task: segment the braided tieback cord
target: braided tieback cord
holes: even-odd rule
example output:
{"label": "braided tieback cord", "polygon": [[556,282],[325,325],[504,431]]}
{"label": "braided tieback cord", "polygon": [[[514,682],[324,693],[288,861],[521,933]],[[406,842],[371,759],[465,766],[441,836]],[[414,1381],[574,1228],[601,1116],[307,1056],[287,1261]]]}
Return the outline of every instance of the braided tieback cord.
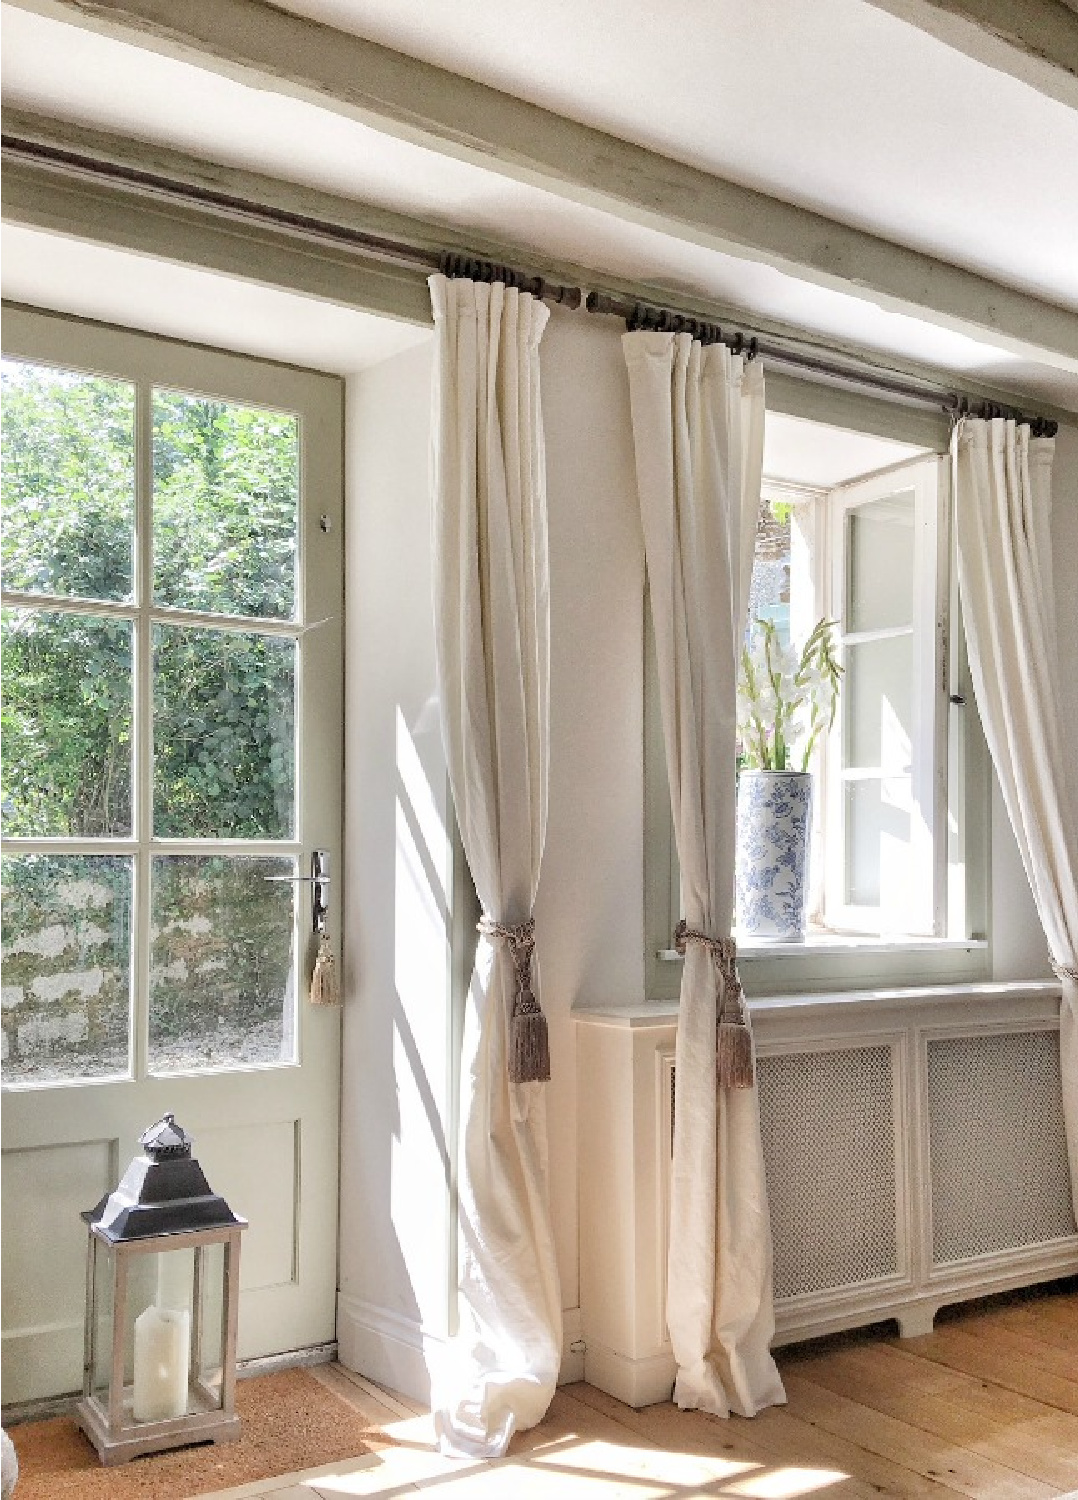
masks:
{"label": "braided tieback cord", "polygon": [[752,1034],[736,962],[736,946],[733,938],[717,939],[690,928],[682,919],[674,933],[676,951],[684,957],[688,943],[695,942],[707,949],[716,968],[718,979],[716,1041],[717,1080],[720,1086],[737,1088],[752,1087],[754,1080],[754,1068]]}
{"label": "braided tieback cord", "polygon": [[549,1080],[551,1075],[547,1021],[531,986],[531,968],[535,942],[535,921],[530,918],[517,926],[503,925],[484,915],[476,925],[482,935],[506,942],[515,970],[517,987],[511,1019],[508,1067],[510,1080],[517,1083]]}
{"label": "braided tieback cord", "polygon": [[1060,980],[1069,979],[1078,985],[1078,967],[1062,964],[1058,964],[1053,962],[1052,967],[1056,975]]}

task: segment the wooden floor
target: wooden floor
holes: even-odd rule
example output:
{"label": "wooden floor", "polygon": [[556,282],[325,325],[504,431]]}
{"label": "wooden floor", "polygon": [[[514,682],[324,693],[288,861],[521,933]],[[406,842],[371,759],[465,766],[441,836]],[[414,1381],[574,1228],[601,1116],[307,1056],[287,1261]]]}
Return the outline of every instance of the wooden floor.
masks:
{"label": "wooden floor", "polygon": [[514,1439],[508,1456],[496,1464],[442,1459],[434,1448],[429,1415],[405,1399],[387,1392],[333,1364],[315,1372],[384,1430],[388,1444],[356,1463],[226,1491],[230,1500],[272,1496],[272,1500],[340,1500],[344,1496],[472,1500],[685,1500],[696,1495],[791,1500],[795,1497],[972,1497],[976,1500],[1031,1500],[1041,1496],[1078,1495],[1078,1281],[1041,1295],[1015,1295],[942,1316],[930,1336],[904,1341],[884,1333],[861,1333],[780,1352],[779,1361],[790,1403],[748,1419],[719,1420],[664,1404],[634,1411],[584,1383],[560,1388],[543,1423]]}

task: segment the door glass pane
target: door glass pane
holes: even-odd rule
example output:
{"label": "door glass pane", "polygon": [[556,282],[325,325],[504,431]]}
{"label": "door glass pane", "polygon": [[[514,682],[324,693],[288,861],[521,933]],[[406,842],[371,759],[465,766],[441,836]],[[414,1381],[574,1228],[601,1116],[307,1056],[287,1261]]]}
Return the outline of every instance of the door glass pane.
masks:
{"label": "door glass pane", "polygon": [[291,838],[294,829],[296,644],[292,641],[253,633],[218,631],[195,627],[156,626],[154,630],[154,833],[164,837],[210,837]]}
{"label": "door glass pane", "polygon": [[109,600],[125,600],[131,597],[134,524],[134,386],[129,383],[5,358],[2,363],[2,582],[7,589]]}
{"label": "door glass pane", "polygon": [[247,858],[208,856],[164,856],[153,860],[151,896],[150,1064],[154,1072],[286,1062],[294,1058],[295,966],[293,952],[294,883],[265,877],[294,877],[298,871],[292,858]]}
{"label": "door glass pane", "polygon": [[0,959],[2,963],[2,1041],[4,1082],[41,1083],[70,1079],[106,1077],[127,1074],[131,962],[132,861],[126,857],[57,855],[5,856],[2,862],[2,916],[0,920]]}
{"label": "door glass pane", "polygon": [[909,770],[911,760],[913,639],[911,635],[848,644],[845,653],[845,674],[842,691],[846,731],[843,740],[843,764],[848,767],[904,772]]}
{"label": "door glass pane", "polygon": [[915,499],[912,490],[854,508],[848,515],[847,588],[845,631],[852,632],[907,626],[912,624],[915,538]]}
{"label": "door glass pane", "polygon": [[290,619],[295,614],[299,487],[298,422],[294,416],[184,393],[157,389],[153,392],[154,548],[154,593],[157,603],[201,611]]}
{"label": "door glass pane", "polygon": [[131,831],[132,632],[130,622],[54,611],[8,610],[0,621],[3,655],[2,724],[3,733],[2,816],[4,835],[37,837],[128,835]]}

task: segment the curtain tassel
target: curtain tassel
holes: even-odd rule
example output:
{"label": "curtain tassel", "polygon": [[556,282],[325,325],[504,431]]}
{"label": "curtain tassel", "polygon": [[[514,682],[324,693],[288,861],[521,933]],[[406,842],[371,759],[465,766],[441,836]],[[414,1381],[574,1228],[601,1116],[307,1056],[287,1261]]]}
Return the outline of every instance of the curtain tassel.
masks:
{"label": "curtain tassel", "polygon": [[506,942],[515,971],[517,987],[510,1024],[508,1070],[512,1083],[547,1082],[551,1076],[548,1027],[546,1018],[531,986],[531,968],[535,942],[535,923],[532,917],[517,926],[506,926],[484,915],[476,926],[483,935]]}
{"label": "curtain tassel", "polygon": [[327,933],[321,932],[311,982],[309,999],[312,1005],[340,1005],[340,988],[337,967]]}
{"label": "curtain tassel", "polygon": [[754,1081],[754,1064],[752,1035],[748,1026],[742,1021],[731,1022],[720,1021],[717,1028],[717,1073],[719,1086],[735,1088],[751,1088]]}
{"label": "curtain tassel", "polygon": [[509,1071],[512,1082],[549,1081],[551,1074],[547,1020],[530,988],[519,992],[511,1024]]}
{"label": "curtain tassel", "polygon": [[713,939],[706,934],[689,928],[685,921],[680,921],[675,931],[675,949],[683,957],[689,942],[699,943],[708,950],[717,971],[718,983],[716,1039],[716,1073],[718,1086],[732,1088],[751,1088],[755,1081],[753,1036],[736,963],[736,946],[733,939]]}

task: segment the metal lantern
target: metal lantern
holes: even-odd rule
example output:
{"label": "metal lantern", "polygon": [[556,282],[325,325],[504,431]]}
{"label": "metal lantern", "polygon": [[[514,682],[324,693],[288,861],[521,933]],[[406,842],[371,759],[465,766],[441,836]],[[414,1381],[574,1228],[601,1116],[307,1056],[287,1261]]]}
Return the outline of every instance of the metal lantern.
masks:
{"label": "metal lantern", "polygon": [[183,1129],[169,1113],[139,1137],[144,1152],[130,1163],[116,1191],[81,1215],[88,1228],[83,1398],[77,1406],[77,1420],[106,1466],[191,1443],[229,1440],[239,1436],[240,1419],[235,1412],[236,1349],[241,1232],[248,1226],[210,1188]]}

